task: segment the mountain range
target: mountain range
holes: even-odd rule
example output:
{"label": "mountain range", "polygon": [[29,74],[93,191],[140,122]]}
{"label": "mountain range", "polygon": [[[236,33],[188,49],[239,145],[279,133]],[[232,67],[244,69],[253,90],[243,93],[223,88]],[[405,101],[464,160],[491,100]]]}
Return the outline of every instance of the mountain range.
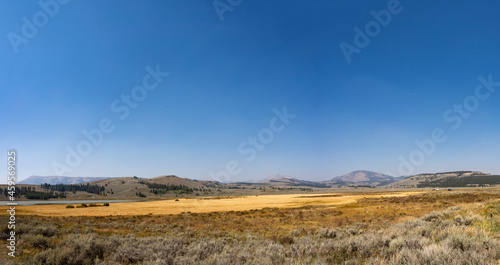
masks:
{"label": "mountain range", "polygon": [[30,177],[24,180],[18,182],[17,184],[27,184],[38,185],[46,183],[51,184],[67,184],[65,185],[82,183],[94,181],[106,179],[109,179],[109,177],[78,177],[56,176],[30,176]]}
{"label": "mountain range", "polygon": [[363,170],[357,170],[344,175],[338,176],[326,181],[314,181],[302,180],[282,175],[278,175],[265,178],[258,182],[221,183],[216,181],[194,180],[187,178],[182,178],[172,175],[168,175],[144,179],[136,177],[113,178],[71,177],[45,176],[32,176],[18,183],[23,184],[39,185],[43,183],[56,184],[75,184],[88,182],[95,185],[106,186],[106,190],[115,192],[119,195],[127,196],[136,192],[150,192],[150,186],[160,185],[183,186],[190,189],[200,190],[213,189],[247,189],[259,187],[273,187],[277,188],[290,187],[331,188],[368,186],[373,187],[400,188],[448,187],[459,187],[500,184],[500,176],[492,175],[487,173],[476,171],[463,171],[421,174],[407,177],[395,177],[371,171]]}

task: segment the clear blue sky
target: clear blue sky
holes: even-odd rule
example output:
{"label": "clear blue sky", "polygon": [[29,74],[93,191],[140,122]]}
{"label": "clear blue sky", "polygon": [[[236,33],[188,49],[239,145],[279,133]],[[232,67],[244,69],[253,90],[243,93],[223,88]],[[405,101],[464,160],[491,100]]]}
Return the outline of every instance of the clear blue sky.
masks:
{"label": "clear blue sky", "polygon": [[[397,2],[391,1],[244,1],[232,8],[226,0],[218,8],[230,7],[221,20],[211,0],[194,1],[71,1],[65,4],[43,0],[50,3],[45,9],[34,1],[8,1],[1,10],[0,73],[0,138],[5,162],[8,149],[17,149],[19,158],[18,171],[20,180],[33,175],[97,176],[129,176],[152,177],[169,173],[188,178],[224,180],[210,175],[229,168],[231,181],[256,180],[277,174],[311,180],[325,180],[360,168],[395,175],[410,173],[401,157],[412,167],[411,174],[456,170],[477,170],[500,174],[500,85],[479,88],[480,100],[476,94],[480,76],[500,83],[499,1],[455,1],[451,3],[418,0]],[[98,128],[102,118],[112,122],[113,132],[103,134],[103,138],[75,167],[67,164],[68,148],[74,149],[86,139],[82,131]],[[134,87],[142,85],[148,67],[170,73],[154,90],[149,91],[135,109],[120,101],[122,95],[131,94]],[[355,47],[356,26],[366,35],[365,25],[373,25],[369,44],[348,55],[350,64],[341,48],[342,43]],[[414,141],[430,138],[437,127],[446,135],[446,140],[419,150]],[[257,147],[248,143],[248,136],[269,137],[270,122],[281,128]],[[392,8],[390,21],[381,26],[370,13],[388,9]],[[276,117],[275,110],[282,112],[284,108],[292,117],[285,123]],[[461,113],[454,106],[465,102],[469,108]],[[54,165],[65,165],[67,170],[56,171]],[[150,77],[150,85],[157,81]]]}

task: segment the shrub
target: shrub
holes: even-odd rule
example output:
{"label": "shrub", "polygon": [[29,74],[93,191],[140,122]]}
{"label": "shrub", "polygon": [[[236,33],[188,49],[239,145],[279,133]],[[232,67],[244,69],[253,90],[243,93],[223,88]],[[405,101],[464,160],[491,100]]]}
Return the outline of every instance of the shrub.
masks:
{"label": "shrub", "polygon": [[40,235],[30,235],[26,238],[23,237],[23,239],[31,246],[37,248],[44,249],[48,248],[48,241],[44,236]]}
{"label": "shrub", "polygon": [[76,208],[72,205],[66,205],[66,208]]}
{"label": "shrub", "polygon": [[88,205],[84,203],[83,203],[79,206],[84,207],[88,207]]}
{"label": "shrub", "polygon": [[279,243],[281,243],[283,245],[289,245],[294,243],[294,238],[292,236],[288,236],[284,235],[286,236],[281,236],[279,239]]}
{"label": "shrub", "polygon": [[330,238],[332,239],[337,237],[338,231],[336,229],[322,228],[321,229],[317,231],[316,235],[321,238]]}
{"label": "shrub", "polygon": [[[303,222],[298,218],[273,231],[271,224],[253,218],[266,214],[272,217],[269,222],[284,220],[288,214],[294,216],[295,210],[270,209],[263,211],[225,212],[202,214],[186,213],[178,215],[166,215],[161,218],[148,216],[112,217],[70,217],[54,218],[35,216],[20,223],[18,231],[22,231],[19,242],[20,248],[25,247],[23,264],[188,264],[192,265],[211,264],[368,264],[376,265],[387,264],[493,264],[500,259],[500,243],[494,234],[475,224],[481,225],[490,220],[478,215],[448,211],[431,213],[420,218],[388,226],[368,226],[351,222],[346,226],[335,227],[329,223],[324,224],[325,228],[319,228],[315,231],[315,226],[305,223],[308,213],[316,214],[315,209],[304,210]],[[107,232],[97,235],[103,230],[123,231],[125,235],[111,235]],[[246,231],[245,223],[256,224]],[[9,230],[0,226],[0,233]],[[57,232],[59,238],[50,237]],[[234,225],[226,225],[232,221]]]}
{"label": "shrub", "polygon": [[51,226],[36,226],[32,231],[33,234],[37,234],[42,235],[47,237],[51,237],[57,234],[57,230],[55,227]]}
{"label": "shrub", "polygon": [[32,264],[48,264],[65,265],[88,264],[95,264],[97,259],[103,259],[105,251],[111,251],[113,247],[111,246],[106,246],[102,238],[98,238],[92,234],[88,235],[70,235],[63,238],[63,239],[55,249],[49,249],[35,255]]}
{"label": "shrub", "polygon": [[[10,230],[8,227],[8,225],[6,225],[4,226],[0,229],[0,239],[5,240],[3,239],[8,239],[10,235],[9,236]],[[6,221],[5,223],[7,223]]]}
{"label": "shrub", "polygon": [[104,203],[103,206],[110,206],[110,204],[108,203]]}
{"label": "shrub", "polygon": [[431,221],[429,222],[440,220],[443,216],[444,215],[440,212],[435,211],[433,212],[428,214],[422,217],[422,220],[427,221]]}
{"label": "shrub", "polygon": [[475,214],[470,214],[466,216],[465,215],[464,221],[464,225],[469,226],[471,226],[473,223],[478,221],[482,219],[481,217]]}

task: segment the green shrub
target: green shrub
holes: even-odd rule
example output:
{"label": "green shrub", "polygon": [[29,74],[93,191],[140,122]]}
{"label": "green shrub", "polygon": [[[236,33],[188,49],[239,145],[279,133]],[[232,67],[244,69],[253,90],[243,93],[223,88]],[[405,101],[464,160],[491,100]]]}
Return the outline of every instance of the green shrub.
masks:
{"label": "green shrub", "polygon": [[72,205],[66,205],[66,208],[76,208]]}
{"label": "green shrub", "polygon": [[104,203],[103,206],[109,206],[111,204],[107,203]]}

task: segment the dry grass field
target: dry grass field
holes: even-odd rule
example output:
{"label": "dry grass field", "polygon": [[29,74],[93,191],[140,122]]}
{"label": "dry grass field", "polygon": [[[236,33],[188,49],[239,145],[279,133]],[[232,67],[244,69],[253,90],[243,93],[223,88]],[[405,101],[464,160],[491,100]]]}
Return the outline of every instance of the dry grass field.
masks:
{"label": "dry grass field", "polygon": [[[416,191],[410,191],[408,192],[398,192],[382,193],[378,192],[366,193],[340,193],[332,197],[331,194],[296,194],[274,195],[246,196],[194,198],[184,198],[144,202],[117,203],[105,208],[75,208],[69,209],[64,205],[47,205],[25,206],[19,207],[15,214],[24,215],[57,216],[98,216],[121,215],[143,215],[152,214],[156,215],[175,214],[186,212],[201,213],[221,211],[243,211],[260,209],[268,207],[285,208],[293,208],[307,206],[332,206],[355,202],[363,198],[392,197],[406,196],[421,193]],[[0,213],[6,216],[8,207],[0,207]]]}
{"label": "dry grass field", "polygon": [[[63,205],[21,207],[18,218],[19,224],[18,258],[10,262],[16,264],[243,264],[500,264],[500,243],[498,238],[500,230],[500,195],[496,189],[436,192],[407,191],[391,192],[316,194],[297,194],[224,198],[167,200],[141,203],[113,203],[109,207],[67,208]],[[2,239],[0,248],[5,248],[5,227],[0,225]],[[6,215],[1,215],[0,224],[6,224]]]}

